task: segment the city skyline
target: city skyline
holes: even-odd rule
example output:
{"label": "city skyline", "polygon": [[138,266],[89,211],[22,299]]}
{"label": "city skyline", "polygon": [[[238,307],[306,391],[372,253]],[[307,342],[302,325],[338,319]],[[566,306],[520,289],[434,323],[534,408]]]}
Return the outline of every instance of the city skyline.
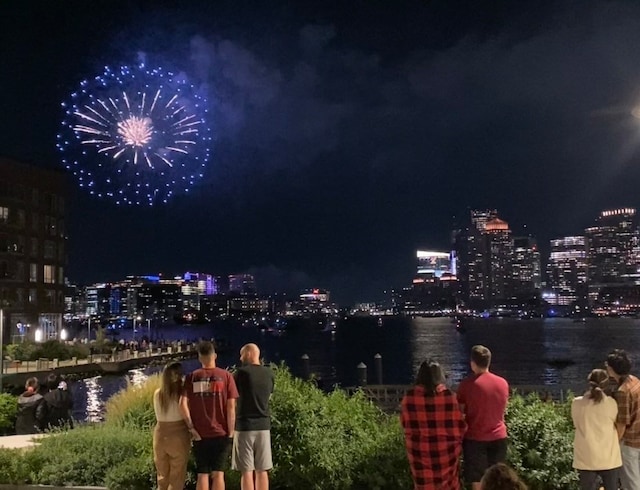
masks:
{"label": "city skyline", "polygon": [[151,65],[171,65],[209,93],[214,141],[202,184],[164,206],[123,208],[72,187],[68,209],[69,252],[68,277],[74,282],[89,283],[137,274],[191,270],[261,273],[282,289],[322,285],[344,303],[380,298],[383,289],[404,284],[414,271],[413,252],[419,248],[448,250],[451,225],[471,209],[498,208],[517,235],[533,234],[547,257],[550,239],[582,233],[602,209],[640,206],[635,193],[640,177],[638,147],[640,123],[633,115],[640,92],[640,67],[635,60],[635,48],[640,42],[640,6],[633,2],[448,2],[372,5],[368,2],[308,2],[298,5],[272,1],[258,6],[235,2],[112,2],[99,8],[82,2],[11,4],[0,5],[3,92],[0,101],[7,123],[0,137],[0,155],[46,167],[63,168],[55,144],[63,115],[59,105],[82,80],[109,65],[145,61]]}

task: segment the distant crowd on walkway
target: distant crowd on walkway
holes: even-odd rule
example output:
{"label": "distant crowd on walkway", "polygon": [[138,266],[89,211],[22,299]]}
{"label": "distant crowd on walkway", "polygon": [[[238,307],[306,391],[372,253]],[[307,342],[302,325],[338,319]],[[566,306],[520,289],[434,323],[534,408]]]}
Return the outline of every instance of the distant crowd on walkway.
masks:
{"label": "distant crowd on walkway", "polygon": [[73,401],[66,382],[57,375],[53,373],[47,377],[45,384],[41,385],[38,379],[34,377],[28,378],[25,384],[25,390],[18,398],[18,409],[15,429],[17,435],[33,434],[56,428],[73,428],[72,414],[73,406]]}
{"label": "distant crowd on walkway", "polygon": [[[490,371],[491,351],[480,344],[471,349],[470,364],[472,374],[461,382],[456,393],[447,388],[442,367],[433,360],[424,361],[420,367],[415,384],[407,393],[402,402],[401,419],[415,490],[459,490],[461,485],[459,471],[461,460],[465,481],[471,484],[472,490],[526,490],[527,486],[522,482],[515,471],[506,465],[508,441],[505,415],[509,394],[509,386],[506,380]],[[616,349],[608,355],[603,369],[593,369],[587,377],[588,387],[585,393],[572,401],[571,414],[575,429],[573,467],[578,471],[580,490],[640,490],[640,380],[631,374],[631,362],[625,350]]]}

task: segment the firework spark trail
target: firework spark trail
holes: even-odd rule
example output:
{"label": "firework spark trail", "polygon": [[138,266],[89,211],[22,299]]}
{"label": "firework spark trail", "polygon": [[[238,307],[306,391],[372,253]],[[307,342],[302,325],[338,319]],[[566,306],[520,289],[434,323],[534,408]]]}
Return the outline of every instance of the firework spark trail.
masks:
{"label": "firework spark trail", "polygon": [[71,101],[62,104],[66,114],[57,145],[63,155],[62,162],[76,177],[80,186],[89,188],[91,193],[101,197],[110,197],[120,204],[153,204],[160,201],[165,202],[175,194],[186,192],[199,180],[209,159],[211,142],[210,129],[206,122],[207,104],[184,78],[175,79],[171,73],[156,69],[149,72],[141,65],[137,67],[124,66],[117,70],[106,68],[101,75],[81,82],[80,90],[71,94]]}

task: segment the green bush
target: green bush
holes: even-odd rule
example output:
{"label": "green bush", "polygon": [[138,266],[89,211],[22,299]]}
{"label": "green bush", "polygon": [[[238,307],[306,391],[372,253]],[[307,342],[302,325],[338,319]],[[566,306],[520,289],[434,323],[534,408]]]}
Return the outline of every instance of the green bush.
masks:
{"label": "green bush", "polygon": [[55,340],[49,340],[42,343],[38,343],[31,341],[27,341],[20,343],[7,345],[6,350],[6,355],[12,359],[24,361],[34,361],[42,358],[51,359],[68,360],[74,357],[81,359],[87,358],[89,354],[89,346],[77,343],[73,344],[68,344]]}
{"label": "green bush", "polygon": [[577,473],[572,469],[573,453],[573,438],[574,430],[567,406],[571,401],[564,404],[551,403],[542,401],[535,393],[525,398],[516,394],[511,397],[506,414],[506,419],[510,442],[508,456],[509,462],[528,483],[530,490],[564,490],[577,489]]}
{"label": "green bush", "polygon": [[0,483],[20,484],[30,479],[30,466],[24,464],[23,457],[23,451],[19,449],[6,449],[2,448],[0,451]]}
{"label": "green bush", "polygon": [[43,438],[40,444],[30,451],[31,463],[38,466],[31,468],[33,483],[55,485],[75,485],[100,486],[104,484],[107,473],[130,460],[143,457],[152,461],[152,445],[150,432],[113,427],[104,426],[86,426],[65,432],[55,433],[48,437]]}
{"label": "green bush", "polygon": [[336,490],[354,488],[389,489],[410,488],[411,481],[402,438],[402,433],[397,418],[387,416],[360,394],[350,397],[338,390],[327,395],[313,385],[293,377],[286,368],[276,369],[276,387],[272,400],[272,440],[274,460],[272,479],[274,488],[293,489],[319,489],[330,488]]}
{"label": "green bush", "polygon": [[[286,368],[278,367],[276,371],[276,388],[272,398],[272,439],[274,468],[270,476],[273,490],[315,489],[350,490],[397,490],[413,488],[399,418],[383,414],[360,393],[350,398],[340,391],[325,394],[310,383],[294,378]],[[27,482],[45,484],[107,485],[111,490],[132,490],[154,488],[155,469],[153,464],[151,426],[153,422],[152,394],[159,382],[156,376],[144,386],[126,388],[107,404],[106,423],[98,426],[86,426],[67,432],[56,433],[44,439],[38,447],[24,452],[0,450],[0,483]],[[510,400],[506,415],[510,439],[508,461],[527,482],[531,490],[571,490],[577,488],[577,475],[572,468],[573,430],[567,404],[546,403],[533,396],[525,398],[514,394]],[[239,489],[239,472],[229,471],[226,478],[228,490]],[[194,488],[195,477],[191,461],[187,488]]]}
{"label": "green bush", "polygon": [[143,454],[134,458],[129,459],[114,467],[108,470],[105,477],[105,486],[110,490],[148,490],[156,484],[155,469],[152,457],[147,454]]}
{"label": "green bush", "polygon": [[412,488],[412,479],[406,455],[404,434],[397,416],[387,418],[379,427],[379,431],[374,445],[364,461],[354,470],[355,478],[353,488],[359,490],[406,489]]}
{"label": "green bush", "polygon": [[14,431],[18,408],[17,397],[4,393],[0,393],[0,435],[4,435],[15,432]]}

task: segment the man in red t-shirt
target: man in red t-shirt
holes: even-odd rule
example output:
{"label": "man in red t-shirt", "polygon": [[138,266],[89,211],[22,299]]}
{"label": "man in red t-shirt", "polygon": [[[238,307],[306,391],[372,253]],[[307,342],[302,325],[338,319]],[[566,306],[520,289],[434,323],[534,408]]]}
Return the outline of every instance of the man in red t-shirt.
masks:
{"label": "man in red t-shirt", "polygon": [[197,490],[225,490],[224,472],[228,466],[233,440],[236,415],[236,401],[238,393],[234,379],[229,372],[216,366],[216,354],[213,344],[209,342],[201,342],[198,346],[198,357],[202,367],[194,371],[186,377],[180,402],[181,413],[193,438],[193,450],[196,462],[197,480]]}
{"label": "man in red t-shirt", "polygon": [[481,345],[475,345],[471,351],[470,365],[473,374],[462,381],[458,388],[457,394],[458,400],[465,414],[468,427],[463,443],[464,467],[465,480],[472,483],[472,490],[481,490],[480,482],[485,470],[494,464],[506,461],[507,443],[507,433],[504,416],[509,394],[509,387],[507,381],[501,377],[489,372],[491,353],[489,349]]}

